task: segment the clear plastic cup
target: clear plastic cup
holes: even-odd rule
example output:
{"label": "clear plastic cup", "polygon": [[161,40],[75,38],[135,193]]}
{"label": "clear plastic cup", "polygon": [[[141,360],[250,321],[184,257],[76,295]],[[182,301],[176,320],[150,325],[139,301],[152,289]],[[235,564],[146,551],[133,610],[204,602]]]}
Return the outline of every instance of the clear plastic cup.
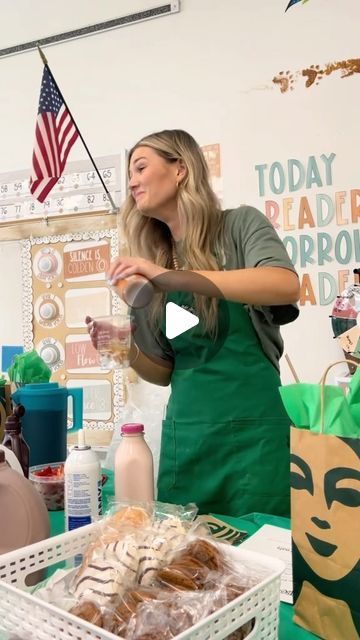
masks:
{"label": "clear plastic cup", "polygon": [[95,340],[101,369],[106,370],[120,368],[126,368],[130,366],[131,329],[131,320],[129,314],[117,314],[119,315],[97,317],[93,319],[93,325],[92,334]]}
{"label": "clear plastic cup", "polygon": [[29,472],[29,479],[43,499],[48,510],[50,511],[63,510],[64,508],[64,463],[57,462],[59,463],[52,463],[39,465],[30,467]]}

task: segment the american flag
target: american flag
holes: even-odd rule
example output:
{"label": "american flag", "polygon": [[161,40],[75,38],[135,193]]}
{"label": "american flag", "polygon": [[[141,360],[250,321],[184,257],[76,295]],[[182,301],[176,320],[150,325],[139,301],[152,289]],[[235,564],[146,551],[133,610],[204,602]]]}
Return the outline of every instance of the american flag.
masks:
{"label": "american flag", "polygon": [[32,162],[32,172],[30,180],[30,191],[38,201],[43,202],[62,174],[69,153],[78,136],[76,127],[50,72],[49,68],[45,65],[42,79],[35,135],[35,139]]}

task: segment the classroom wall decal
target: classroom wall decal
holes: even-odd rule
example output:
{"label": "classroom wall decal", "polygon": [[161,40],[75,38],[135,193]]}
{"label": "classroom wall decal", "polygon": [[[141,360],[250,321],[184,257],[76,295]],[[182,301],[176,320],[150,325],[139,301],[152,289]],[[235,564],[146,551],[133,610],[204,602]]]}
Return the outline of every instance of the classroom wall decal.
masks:
{"label": "classroom wall decal", "polygon": [[323,80],[336,72],[340,72],[337,76],[341,79],[348,78],[356,74],[360,73],[360,58],[350,58],[327,63],[322,65],[316,64],[309,65],[301,70],[296,71],[284,70],[281,71],[273,77],[272,82],[279,88],[281,93],[286,93],[293,90],[298,79],[302,77],[305,88],[316,86]]}
{"label": "classroom wall decal", "polygon": [[307,0],[290,0],[290,1],[287,6],[285,10],[285,12],[290,8],[295,5],[299,3],[299,2],[303,2],[301,3],[304,4],[309,1]]}
{"label": "classroom wall decal", "polygon": [[261,208],[281,237],[292,261],[299,273],[301,282],[300,305],[330,305],[343,290],[350,280],[353,266],[360,263],[360,184],[355,184],[346,190],[334,186],[336,182],[334,176],[337,164],[344,164],[346,158],[338,157],[334,151],[324,149],[322,154],[311,154],[306,158],[288,158],[285,162],[277,160],[265,163],[257,163],[254,167],[257,177],[258,194],[263,200]]}

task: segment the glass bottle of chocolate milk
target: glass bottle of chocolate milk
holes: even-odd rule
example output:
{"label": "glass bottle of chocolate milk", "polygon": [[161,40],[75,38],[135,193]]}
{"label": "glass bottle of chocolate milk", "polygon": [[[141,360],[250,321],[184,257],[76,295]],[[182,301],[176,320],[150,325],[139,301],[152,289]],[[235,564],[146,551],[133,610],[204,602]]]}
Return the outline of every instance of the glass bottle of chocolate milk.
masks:
{"label": "glass bottle of chocolate milk", "polygon": [[115,495],[116,501],[127,500],[139,502],[148,502],[154,500],[154,482],[153,459],[152,453],[144,438],[144,425],[139,423],[128,423],[121,426],[121,433],[122,439],[115,453],[114,468],[114,473]]}

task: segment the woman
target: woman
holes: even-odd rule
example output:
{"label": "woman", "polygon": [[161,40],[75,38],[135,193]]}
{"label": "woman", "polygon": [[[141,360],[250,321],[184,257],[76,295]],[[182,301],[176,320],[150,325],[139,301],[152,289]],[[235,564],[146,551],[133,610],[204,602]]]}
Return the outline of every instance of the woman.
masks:
{"label": "woman", "polygon": [[[154,282],[157,292],[145,313],[136,313],[132,365],[139,375],[152,383],[172,386],[162,431],[158,487],[158,500],[176,503],[196,502],[200,511],[237,516],[252,511],[289,515],[289,420],[284,410],[278,390],[280,383],[278,367],[282,346],[278,325],[291,321],[299,315],[295,304],[299,295],[299,281],[282,243],[266,218],[255,209],[245,206],[223,213],[210,186],[207,166],[200,148],[189,134],[180,130],[169,130],[146,136],[133,147],[129,154],[129,195],[123,207],[121,223],[130,247],[131,257],[120,257],[112,262],[108,276],[112,284],[138,273]],[[200,325],[171,340],[165,339],[164,306],[169,300],[200,316]]]}

